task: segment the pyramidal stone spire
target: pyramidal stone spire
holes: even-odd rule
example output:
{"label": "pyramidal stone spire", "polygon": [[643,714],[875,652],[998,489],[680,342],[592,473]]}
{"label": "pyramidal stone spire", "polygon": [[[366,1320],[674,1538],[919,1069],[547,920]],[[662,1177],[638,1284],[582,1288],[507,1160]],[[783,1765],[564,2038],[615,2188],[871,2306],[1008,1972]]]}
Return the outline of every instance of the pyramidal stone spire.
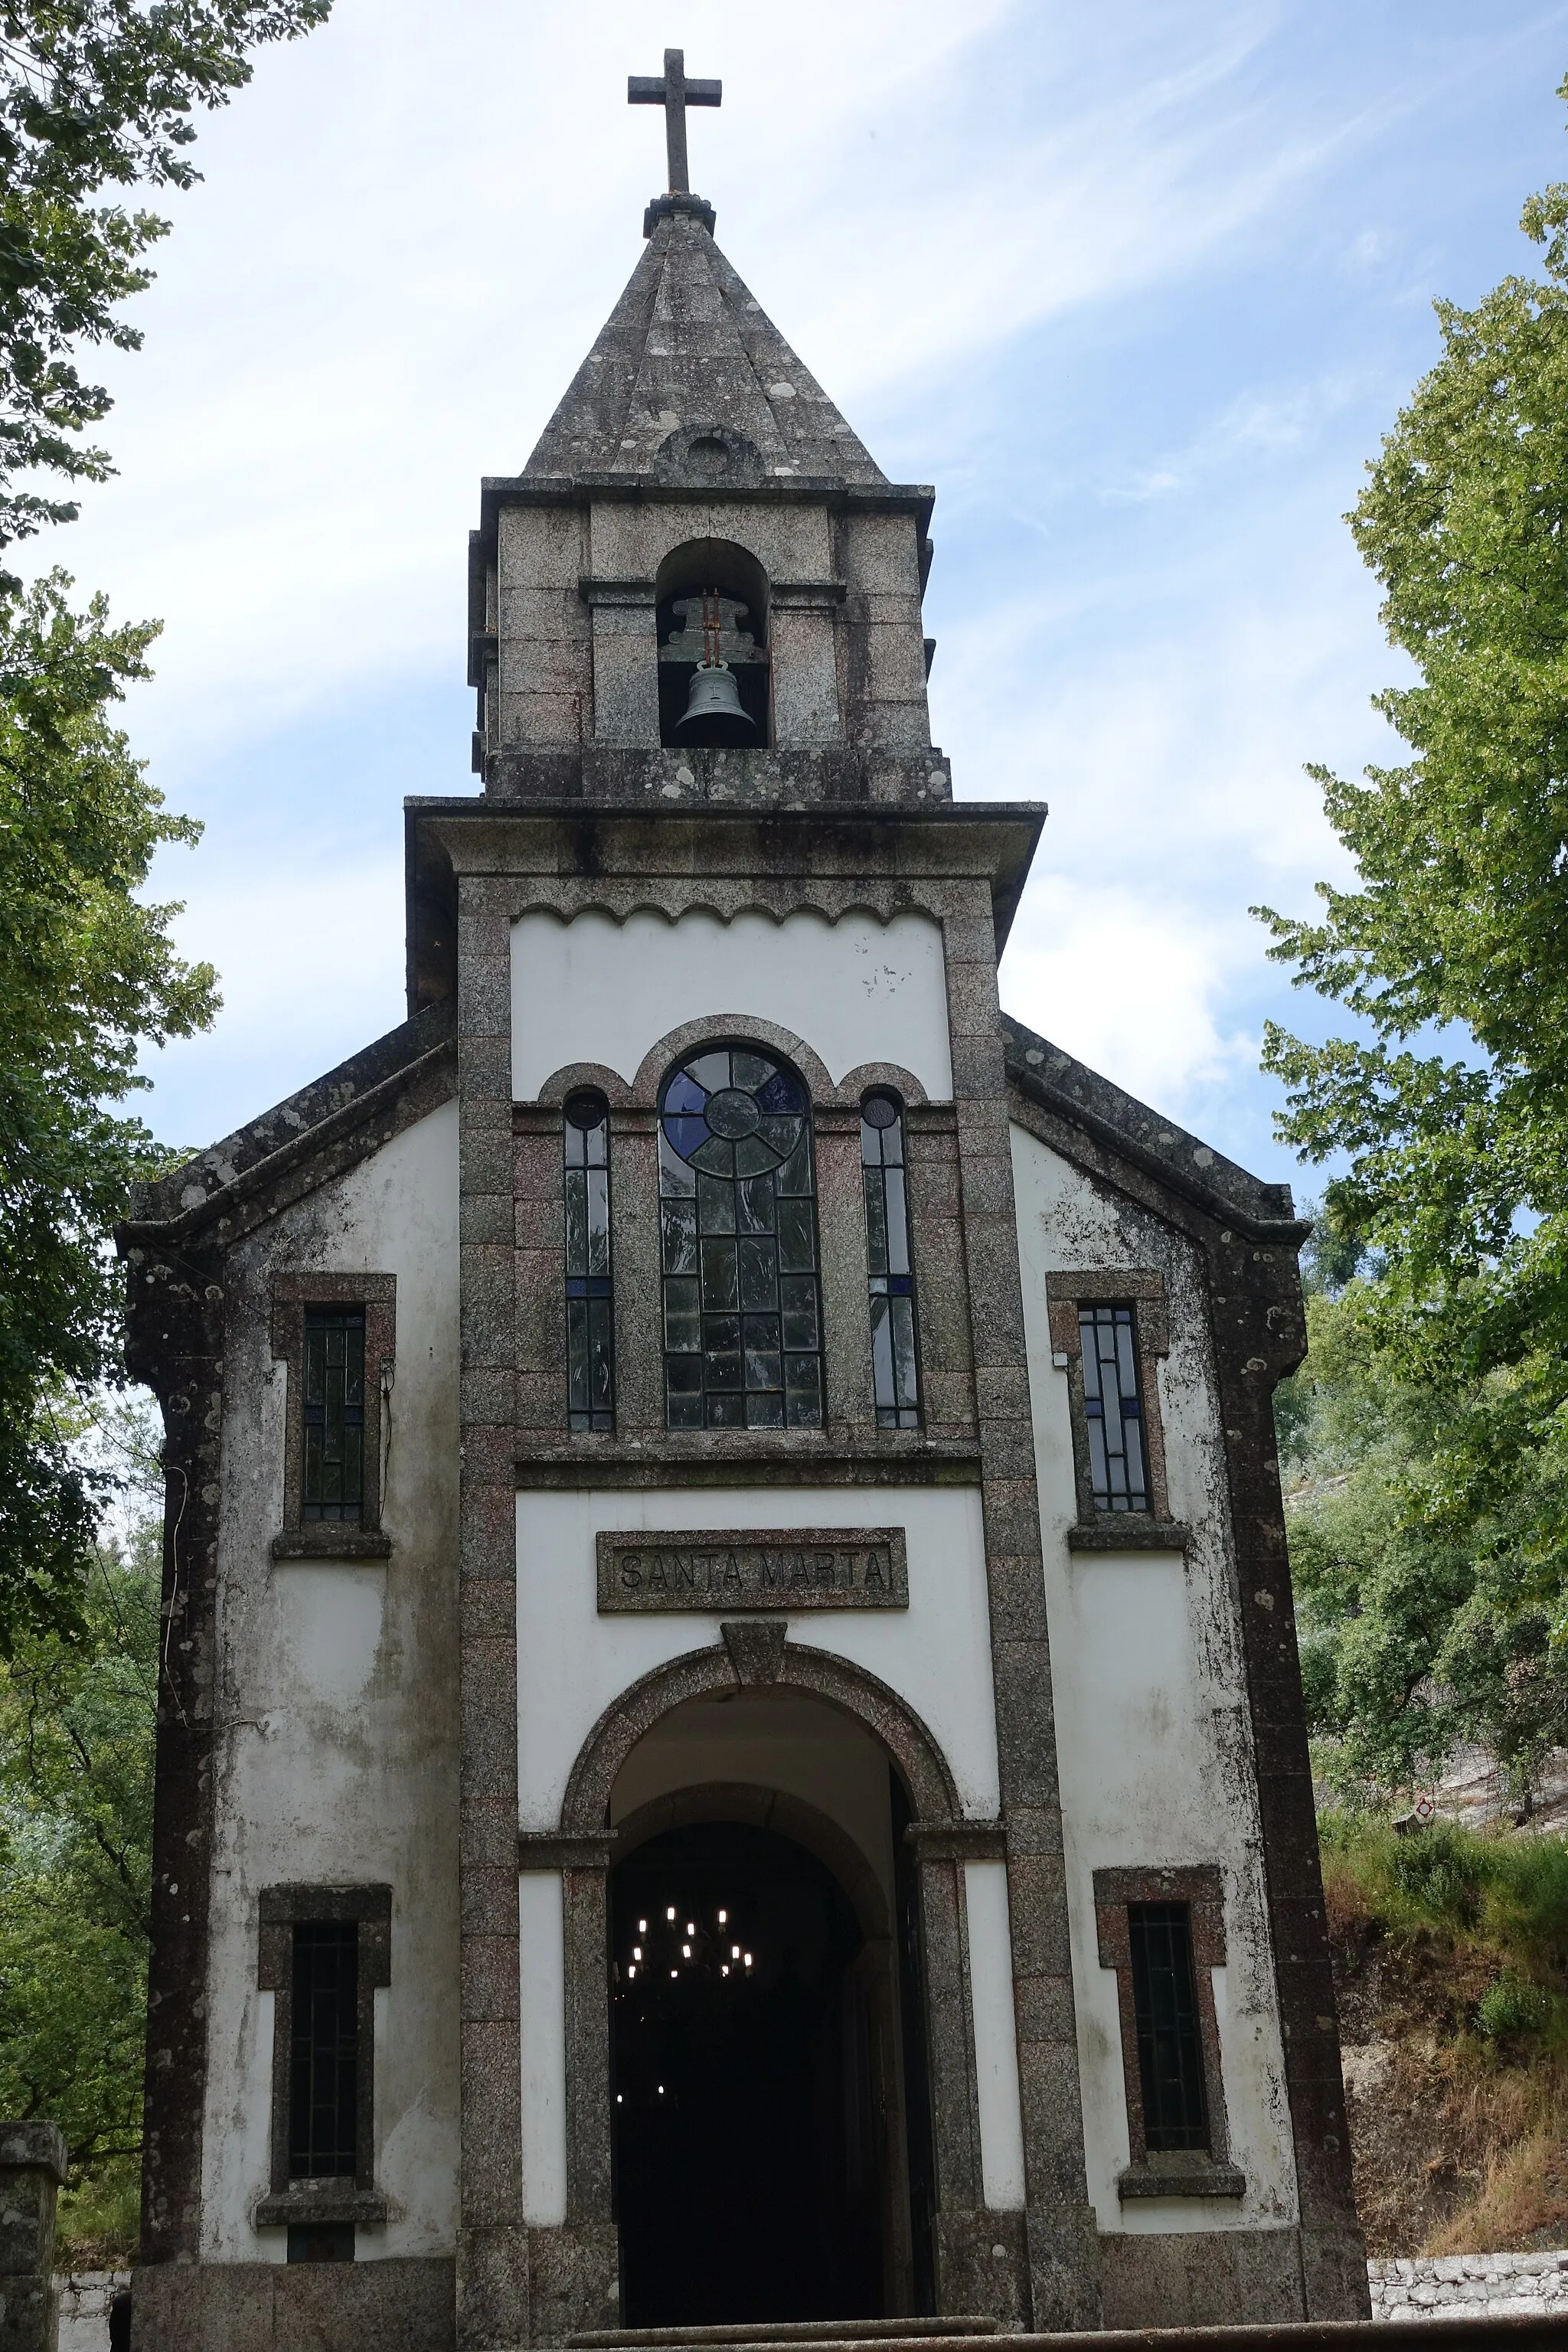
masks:
{"label": "pyramidal stone spire", "polygon": [[[886,479],[851,427],[771,320],[713,240],[701,200],[679,195],[657,199],[649,208],[647,246],[622,296],[531,455],[525,477],[653,477],[697,482],[808,478],[871,487]],[[741,437],[756,458],[721,439],[714,429]]]}

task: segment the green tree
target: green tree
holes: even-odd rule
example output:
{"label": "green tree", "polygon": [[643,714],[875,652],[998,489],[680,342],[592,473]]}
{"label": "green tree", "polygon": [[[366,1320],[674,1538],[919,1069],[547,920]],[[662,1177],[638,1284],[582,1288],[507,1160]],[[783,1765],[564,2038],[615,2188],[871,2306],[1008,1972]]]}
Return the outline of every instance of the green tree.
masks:
{"label": "green tree", "polygon": [[1280,1132],[1310,1160],[1346,1160],[1325,1191],[1335,1230],[1375,1249],[1383,1277],[1347,1295],[1359,1344],[1380,1354],[1384,1384],[1441,1399],[1440,1419],[1391,1506],[1400,1525],[1469,1547],[1490,1543],[1500,1608],[1545,1614],[1559,1640],[1568,1637],[1568,184],[1529,200],[1521,226],[1544,253],[1544,277],[1509,277],[1472,310],[1436,305],[1443,352],[1387,436],[1350,521],[1361,552],[1384,588],[1384,624],[1416,676],[1376,700],[1413,756],[1351,783],[1317,769],[1331,821],[1356,863],[1354,887],[1320,887],[1321,918],[1305,921],[1258,909],[1275,934],[1271,954],[1357,1017],[1361,1034],[1314,1046],[1270,1024],[1263,1061],[1289,1089]]}
{"label": "green tree", "polygon": [[147,1483],[146,1435],[132,1423],[133,1506],[124,1540],[98,1549],[81,1601],[81,1630],[69,1641],[51,1628],[23,1633],[0,1670],[0,2114],[49,2116],[65,2130],[76,2179],[115,2168],[133,2177],[140,2141],[160,1591],[160,1523]]}
{"label": "green tree", "polygon": [[[210,970],[184,964],[168,943],[173,908],[137,899],[160,845],[195,839],[197,828],[168,814],[106,714],[128,680],[143,677],[152,626],[110,627],[101,600],[74,613],[58,571],[29,593],[0,572],[0,1656],[26,1626],[70,1623],[103,1484],[71,1452],[70,1425],[87,1389],[119,1371],[118,1294],[107,1242],[133,1178],[156,1161],[146,1128],[113,1110],[134,1087],[138,1050],[205,1025],[216,1005]],[[0,548],[78,510],[35,487],[40,473],[68,485],[108,472],[108,457],[80,436],[109,410],[109,395],[78,373],[83,349],[140,343],[116,306],[150,281],[143,257],[168,223],[103,196],[106,191],[191,184],[195,112],[221,105],[249,78],[251,47],[301,34],[326,17],[329,0],[0,0]]]}
{"label": "green tree", "polygon": [[1450,1438],[1455,1409],[1432,1386],[1399,1380],[1387,1354],[1366,1347],[1367,1290],[1376,1288],[1376,1272],[1340,1291],[1313,1279],[1329,1250],[1308,1266],[1308,1361],[1276,1394],[1281,1464],[1310,1728],[1329,1744],[1322,1759],[1328,1777],[1348,1790],[1386,1791],[1436,1778],[1458,1740],[1474,1740],[1491,1751],[1526,1804],[1547,1749],[1568,1740],[1568,1655],[1552,1645],[1551,1614],[1531,1595],[1519,1540],[1521,1525],[1542,1507],[1531,1482],[1506,1506],[1461,1526],[1435,1522],[1423,1502]]}
{"label": "green tree", "polygon": [[68,602],[68,579],[56,572],[24,597],[0,598],[0,1656],[26,1626],[69,1623],[83,1565],[90,1556],[106,1478],[73,1444],[80,1404],[96,1382],[119,1376],[121,1286],[106,1234],[124,1208],[131,1181],[163,1160],[143,1123],[109,1108],[140,1085],[135,1060],[142,1041],[187,1034],[209,1020],[215,1002],[211,969],[182,961],[167,938],[174,908],[138,898],[159,845],[195,839],[197,827],[168,814],[106,711],[130,680],[144,677],[151,625],[111,628],[101,599],[79,614]]}
{"label": "green tree", "polygon": [[100,479],[111,470],[107,453],[79,439],[111,405],[106,390],[81,378],[73,355],[82,345],[137,349],[142,336],[117,315],[116,305],[151,282],[143,257],[169,225],[152,212],[92,201],[107,187],[187,187],[197,175],[189,158],[195,109],[219,107],[250,78],[249,48],[301,34],[326,18],[329,0],[45,0],[0,1],[0,546],[77,513],[76,505],[24,486],[39,468],[70,481]]}

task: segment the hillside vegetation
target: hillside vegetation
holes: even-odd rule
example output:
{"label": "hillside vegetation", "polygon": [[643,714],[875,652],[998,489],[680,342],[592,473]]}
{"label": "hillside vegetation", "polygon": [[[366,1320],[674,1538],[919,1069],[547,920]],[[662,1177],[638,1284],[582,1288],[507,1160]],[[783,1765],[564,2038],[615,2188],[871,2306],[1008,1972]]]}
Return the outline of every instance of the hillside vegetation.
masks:
{"label": "hillside vegetation", "polygon": [[1331,1811],[1321,1818],[1325,1888],[1340,2004],[1358,2206],[1373,2255],[1510,2251],[1568,2244],[1568,1840],[1554,1836],[1480,1834],[1440,1822],[1399,1835],[1383,1820]]}

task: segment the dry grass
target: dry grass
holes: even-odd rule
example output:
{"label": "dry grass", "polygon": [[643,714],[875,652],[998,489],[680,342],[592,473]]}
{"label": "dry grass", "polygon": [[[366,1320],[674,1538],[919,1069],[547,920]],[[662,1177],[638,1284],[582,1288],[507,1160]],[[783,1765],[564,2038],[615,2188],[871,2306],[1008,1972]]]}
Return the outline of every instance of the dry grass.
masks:
{"label": "dry grass", "polygon": [[1325,1896],[1339,1990],[1358,2210],[1373,2253],[1502,2252],[1568,2244],[1568,1843],[1552,1836],[1508,1840],[1448,1828],[1396,1839],[1384,1823],[1331,1816],[1322,1824]]}
{"label": "dry grass", "polygon": [[1479,2158],[1479,2184],[1474,2194],[1426,2239],[1420,2251],[1433,2254],[1517,2251],[1563,2242],[1568,2227],[1568,2073],[1561,2062],[1540,2058],[1528,2067],[1470,2074],[1457,2084],[1447,2104],[1455,2139]]}

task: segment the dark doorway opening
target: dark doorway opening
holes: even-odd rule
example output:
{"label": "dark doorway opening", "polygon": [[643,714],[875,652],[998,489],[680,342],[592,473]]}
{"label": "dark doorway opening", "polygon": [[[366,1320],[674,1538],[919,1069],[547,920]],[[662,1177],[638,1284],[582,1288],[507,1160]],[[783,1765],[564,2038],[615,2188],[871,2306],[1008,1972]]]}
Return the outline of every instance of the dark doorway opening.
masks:
{"label": "dark doorway opening", "polygon": [[883,2246],[868,2027],[863,1985],[854,1968],[862,1940],[853,1908],[830,1872],[802,1847],[778,1833],[735,1822],[673,1829],[638,1847],[613,1873],[612,1970],[616,2189],[625,2324],[638,2326],[882,2316]]}

